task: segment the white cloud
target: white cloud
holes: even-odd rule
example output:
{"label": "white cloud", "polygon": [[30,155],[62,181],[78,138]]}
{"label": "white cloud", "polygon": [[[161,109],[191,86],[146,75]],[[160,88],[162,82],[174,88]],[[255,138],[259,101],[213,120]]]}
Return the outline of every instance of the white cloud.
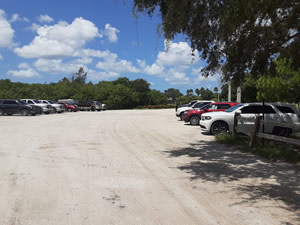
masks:
{"label": "white cloud", "polygon": [[40,72],[45,72],[53,74],[71,74],[77,71],[83,65],[75,62],[64,63],[62,59],[44,59],[40,58],[42,59],[38,59],[34,64],[37,70],[42,71]]}
{"label": "white cloud", "polygon": [[106,24],[105,26],[105,30],[103,32],[106,37],[107,35],[107,37],[109,41],[109,42],[113,42],[113,43],[118,41],[118,38],[117,33],[121,32],[116,28],[112,27],[110,24]]}
{"label": "white cloud", "polygon": [[38,19],[40,23],[50,23],[54,21],[54,19],[49,16],[45,14],[46,15],[40,15]]}
{"label": "white cloud", "polygon": [[164,76],[165,80],[170,83],[175,85],[176,84],[189,84],[190,82],[190,78],[186,76],[186,73],[178,71],[175,69],[173,68],[169,70],[168,71]]}
{"label": "white cloud", "polygon": [[74,56],[79,57],[93,57],[100,58],[111,57],[111,55],[115,55],[116,54],[112,53],[109,51],[108,50],[104,51],[89,49],[83,49],[79,51],[77,51],[74,55]]}
{"label": "white cloud", "polygon": [[38,77],[39,75],[34,69],[30,68],[22,70],[10,70],[6,73],[9,75],[11,75],[15,77],[21,77],[25,78]]}
{"label": "white cloud", "polygon": [[111,72],[122,73],[130,72],[133,73],[139,72],[139,70],[134,66],[133,66],[131,62],[126,60],[118,60],[116,54],[111,54],[110,57],[105,57],[103,61],[97,63],[96,67],[103,70]]}
{"label": "white cloud", "polygon": [[157,57],[156,64],[159,64],[173,66],[190,66],[198,61],[199,57],[198,58],[198,53],[196,50],[194,53],[194,57],[192,54],[193,52],[190,46],[185,42],[174,43],[165,41],[165,51],[159,53]]}
{"label": "white cloud", "polygon": [[5,11],[1,9],[0,10],[0,44],[0,48],[3,47],[11,47],[13,44],[14,31],[5,16]]}
{"label": "white cloud", "polygon": [[22,18],[17,14],[13,14],[11,20],[10,18],[9,22],[12,23],[19,21],[29,22],[28,18],[24,17]]}
{"label": "white cloud", "polygon": [[206,82],[204,81],[213,82],[219,82],[221,79],[221,72],[219,72],[215,74],[212,76],[205,77],[201,72],[201,68],[202,69],[204,68],[202,67],[198,68],[193,68],[192,70],[192,74],[197,76],[197,77],[194,82],[198,84],[199,83]]}
{"label": "white cloud", "polygon": [[30,67],[31,66],[27,63],[20,63],[18,66],[19,69],[29,69]]}
{"label": "white cloud", "polygon": [[164,70],[164,67],[162,65],[158,64],[154,64],[156,63],[152,64],[151,66],[147,66],[144,68],[144,72],[147,74],[152,75],[159,75],[163,74]]}
{"label": "white cloud", "polygon": [[37,32],[38,34],[31,43],[20,48],[16,48],[15,51],[19,56],[26,58],[61,58],[71,56],[75,56],[82,48],[87,42],[101,36],[98,31],[98,28],[91,22],[80,17],[75,19],[71,24],[62,21],[52,26],[36,26]]}
{"label": "white cloud", "polygon": [[88,57],[84,57],[74,60],[75,63],[86,65],[92,63],[93,61],[93,59]]}
{"label": "white cloud", "polygon": [[100,71],[90,70],[89,68],[88,72],[87,77],[89,80],[97,81],[104,80],[108,80],[112,78],[115,78],[119,76],[119,73],[113,72],[104,71],[98,72]]}
{"label": "white cloud", "polygon": [[146,74],[150,75],[154,75],[163,78],[168,82],[172,84],[187,84],[191,82],[191,79],[187,76],[186,71],[199,61],[198,51],[196,51],[192,54],[193,52],[190,46],[185,42],[174,43],[165,41],[165,50],[158,53],[156,61],[152,65],[148,65],[141,60],[136,61]]}

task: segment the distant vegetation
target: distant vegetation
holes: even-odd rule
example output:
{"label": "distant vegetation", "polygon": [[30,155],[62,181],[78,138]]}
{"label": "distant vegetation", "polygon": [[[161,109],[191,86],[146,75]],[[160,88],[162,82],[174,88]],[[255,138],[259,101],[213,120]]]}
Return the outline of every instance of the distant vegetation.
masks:
{"label": "distant vegetation", "polygon": [[[150,108],[151,109],[175,107],[175,104],[179,102],[186,102],[192,99],[196,98],[194,95],[183,96],[178,89],[171,88],[163,92],[158,90],[150,89],[150,85],[146,80],[142,79],[130,80],[126,77],[122,77],[114,81],[102,81],[96,84],[90,83],[85,83],[86,72],[78,70],[80,71],[74,74],[71,79],[64,78],[57,83],[43,84],[32,84],[16,82],[13,82],[8,79],[0,80],[0,99],[20,99],[24,98],[56,100],[61,99],[93,100],[96,100],[101,102],[107,104],[110,109]],[[211,91],[212,95],[210,97],[215,97]],[[199,95],[197,98],[202,99]]]}

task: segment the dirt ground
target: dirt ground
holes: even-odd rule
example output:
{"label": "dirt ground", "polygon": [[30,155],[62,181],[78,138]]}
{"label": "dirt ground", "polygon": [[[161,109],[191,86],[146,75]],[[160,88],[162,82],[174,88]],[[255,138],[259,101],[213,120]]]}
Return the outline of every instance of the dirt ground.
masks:
{"label": "dirt ground", "polygon": [[109,224],[132,225],[210,225],[216,224],[241,225],[293,225],[300,224],[300,166],[268,161],[215,143],[212,136],[202,134],[200,128],[186,125],[175,117],[175,109],[166,110],[127,110],[96,112],[81,112],[29,117],[15,116],[0,116],[0,225],[105,225]]}

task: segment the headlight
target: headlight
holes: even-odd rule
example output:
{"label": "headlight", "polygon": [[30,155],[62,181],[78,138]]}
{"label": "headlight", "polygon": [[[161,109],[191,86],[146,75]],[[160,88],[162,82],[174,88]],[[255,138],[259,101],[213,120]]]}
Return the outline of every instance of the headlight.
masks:
{"label": "headlight", "polygon": [[204,116],[204,120],[211,120],[211,117],[209,116]]}

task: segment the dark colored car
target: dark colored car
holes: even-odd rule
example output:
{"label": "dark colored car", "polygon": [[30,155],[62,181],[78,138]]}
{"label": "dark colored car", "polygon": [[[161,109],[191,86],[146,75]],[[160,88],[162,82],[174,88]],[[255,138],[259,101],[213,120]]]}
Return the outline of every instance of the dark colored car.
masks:
{"label": "dark colored car", "polygon": [[211,104],[200,109],[194,109],[184,113],[183,115],[183,119],[185,122],[189,122],[192,125],[199,125],[199,122],[202,114],[207,112],[224,111],[229,108],[230,108],[235,105],[239,104],[240,103],[226,102],[214,102],[216,103],[211,103]]}
{"label": "dark colored car", "polygon": [[101,111],[101,103],[97,101],[80,101],[76,104],[79,109],[83,111]]}
{"label": "dark colored car", "polygon": [[3,114],[11,115],[16,114],[20,114],[24,116],[31,115],[36,115],[36,111],[35,108],[25,103],[24,101],[11,99],[1,99],[0,102],[0,116],[5,115]]}
{"label": "dark colored car", "polygon": [[64,105],[64,106],[68,112],[75,112],[79,111],[79,108],[75,105],[70,103],[62,102],[58,102],[58,104],[60,104]]}

